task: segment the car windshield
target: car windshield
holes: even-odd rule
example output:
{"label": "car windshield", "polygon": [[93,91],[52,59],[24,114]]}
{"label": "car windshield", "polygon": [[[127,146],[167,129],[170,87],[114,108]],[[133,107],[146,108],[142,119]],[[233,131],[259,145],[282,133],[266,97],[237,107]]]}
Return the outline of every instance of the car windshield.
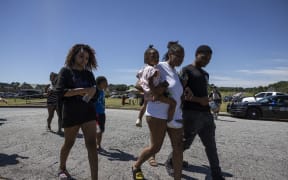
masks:
{"label": "car windshield", "polygon": [[265,93],[258,93],[260,94],[256,94],[255,97],[260,98],[265,96]]}
{"label": "car windshield", "polygon": [[267,103],[272,101],[272,98],[270,97],[266,97],[268,98],[264,98],[262,99],[256,101],[262,103]]}

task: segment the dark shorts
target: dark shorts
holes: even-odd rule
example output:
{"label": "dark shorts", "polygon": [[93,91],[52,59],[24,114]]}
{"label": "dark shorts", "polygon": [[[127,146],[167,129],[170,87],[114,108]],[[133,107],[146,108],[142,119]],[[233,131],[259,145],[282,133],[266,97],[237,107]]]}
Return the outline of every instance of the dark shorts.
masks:
{"label": "dark shorts", "polygon": [[97,114],[96,117],[97,115],[97,120],[96,121],[98,124],[102,133],[106,130],[105,129],[106,115],[104,114]]}
{"label": "dark shorts", "polygon": [[67,128],[81,125],[90,121],[95,121],[96,119],[96,113],[95,108],[93,103],[87,103],[83,101],[83,104],[82,102],[78,103],[64,103],[62,107],[62,115],[63,121],[62,126],[63,128]]}

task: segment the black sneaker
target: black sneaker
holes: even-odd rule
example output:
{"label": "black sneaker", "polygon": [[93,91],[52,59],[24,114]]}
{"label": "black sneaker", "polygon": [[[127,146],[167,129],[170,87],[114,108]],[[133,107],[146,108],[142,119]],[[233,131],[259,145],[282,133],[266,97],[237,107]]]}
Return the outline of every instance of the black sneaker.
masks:
{"label": "black sneaker", "polygon": [[222,175],[218,175],[216,176],[212,176],[212,179],[215,180],[225,180],[225,179]]}
{"label": "black sneaker", "polygon": [[187,161],[183,161],[182,166],[184,168],[188,168],[189,166],[188,162]]}
{"label": "black sneaker", "polygon": [[58,134],[60,136],[64,136],[64,132],[60,130],[59,130],[55,133]]}
{"label": "black sneaker", "polygon": [[167,159],[165,163],[165,167],[168,174],[170,176],[174,177],[174,171],[172,163],[172,159]]}

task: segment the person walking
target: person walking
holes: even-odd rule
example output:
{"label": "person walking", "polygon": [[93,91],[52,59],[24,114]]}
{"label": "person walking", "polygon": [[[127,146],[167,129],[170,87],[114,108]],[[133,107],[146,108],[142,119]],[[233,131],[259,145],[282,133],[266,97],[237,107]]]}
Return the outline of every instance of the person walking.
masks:
{"label": "person walking", "polygon": [[48,112],[47,123],[47,127],[46,127],[48,131],[51,131],[51,123],[54,116],[55,111],[56,111],[58,118],[58,129],[57,134],[63,134],[62,129],[62,117],[57,107],[58,101],[57,93],[55,88],[58,74],[53,72],[51,72],[49,77],[50,81],[50,84],[48,85],[46,90],[47,94],[47,108]]}
{"label": "person walking", "polygon": [[[213,180],[224,180],[219,163],[219,160],[216,146],[215,133],[216,126],[212,115],[210,111],[208,93],[208,86],[209,74],[203,68],[209,64],[212,54],[212,50],[209,46],[205,45],[200,45],[197,49],[195,53],[195,59],[193,63],[183,67],[180,73],[180,77],[184,88],[184,98],[182,106],[183,114],[183,121],[184,135],[183,150],[187,150],[191,145],[196,135],[198,134],[202,142],[205,147],[206,155],[207,155],[211,170],[211,175]],[[173,162],[170,155],[167,161],[166,165],[168,169],[172,169]]]}
{"label": "person walking", "polygon": [[108,86],[108,82],[105,76],[98,76],[96,79],[96,85],[99,91],[98,96],[98,97],[95,103],[96,113],[97,118],[96,123],[97,128],[96,129],[96,138],[97,150],[100,150],[101,148],[102,136],[105,130],[106,115],[105,112],[105,90],[106,90]]}
{"label": "person walking", "polygon": [[[167,81],[169,85],[168,87],[168,91],[171,96],[176,102],[176,106],[174,115],[170,122],[167,121],[168,117],[168,113],[169,105],[160,101],[147,101],[147,105],[145,114],[148,125],[150,132],[150,145],[144,148],[138,157],[137,161],[132,165],[133,180],[140,180],[145,179],[143,173],[141,169],[141,165],[146,161],[153,155],[160,151],[162,145],[165,137],[166,132],[167,132],[171,141],[173,152],[173,163],[175,171],[174,176],[174,180],[180,180],[182,173],[182,163],[183,159],[182,140],[183,136],[182,121],[181,101],[181,97],[183,92],[183,88],[179,79],[178,74],[175,68],[181,65],[183,61],[184,57],[184,48],[177,42],[169,42],[167,47],[168,51],[164,56],[165,61],[160,63],[155,66],[159,71],[161,82]],[[152,88],[152,94],[162,92],[163,89],[157,90],[157,88]]]}
{"label": "person walking", "polygon": [[60,154],[59,179],[68,179],[72,177],[68,172],[66,166],[66,162],[71,149],[73,146],[80,128],[83,133],[87,150],[92,180],[98,180],[98,156],[96,146],[96,116],[95,105],[94,103],[97,97],[98,91],[96,87],[96,82],[92,70],[96,69],[98,65],[95,55],[95,51],[89,45],[81,44],[75,44],[69,51],[65,62],[65,66],[60,70],[56,87],[57,92],[63,103],[62,115],[64,132],[64,143],[61,149]]}
{"label": "person walking", "polygon": [[[161,82],[160,81],[160,76],[159,71],[156,67],[156,66],[159,62],[159,53],[154,47],[153,49],[153,45],[150,45],[144,54],[144,62],[146,65],[143,70],[142,72],[141,69],[137,75],[139,78],[139,83],[142,88],[144,92],[144,103],[139,113],[139,116],[143,115],[143,111],[145,111],[147,105],[147,101],[153,101],[157,100],[164,103],[169,104],[168,115],[168,121],[171,121],[173,117],[175,110],[176,103],[174,99],[168,96],[167,95],[167,88],[169,84],[166,80]],[[136,127],[138,124],[138,119],[141,125],[142,123],[142,118],[138,118],[136,122]],[[155,89],[157,90],[152,90]]]}
{"label": "person walking", "polygon": [[218,116],[222,102],[222,98],[221,94],[218,89],[215,85],[212,85],[211,87],[212,89],[211,93],[209,95],[209,101],[211,102],[209,102],[214,119],[217,120],[218,118]]}
{"label": "person walking", "polygon": [[[169,104],[168,115],[168,120],[173,118],[173,113],[174,115],[176,103],[175,100],[169,97],[165,97],[164,93],[165,94],[167,90],[167,85],[168,85],[167,81],[164,81],[160,83],[160,77],[159,70],[155,67],[159,62],[159,54],[158,50],[153,47],[153,45],[149,45],[149,47],[145,50],[144,55],[144,67],[139,70],[136,76],[138,79],[136,88],[144,93],[144,101],[139,112],[138,117],[136,122],[136,126],[141,127],[142,127],[142,119],[145,113],[148,101],[153,101],[157,99],[162,102],[165,103]],[[155,154],[150,157],[148,161],[150,165],[155,167],[159,165],[158,164],[156,160],[155,155]],[[156,86],[157,86],[159,92],[157,92],[158,94],[154,94]],[[151,88],[154,88],[152,91]]]}

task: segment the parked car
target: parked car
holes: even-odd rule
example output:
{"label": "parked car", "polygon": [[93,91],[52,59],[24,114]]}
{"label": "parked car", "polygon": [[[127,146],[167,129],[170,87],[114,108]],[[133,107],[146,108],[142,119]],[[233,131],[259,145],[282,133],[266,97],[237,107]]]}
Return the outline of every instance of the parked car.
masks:
{"label": "parked car", "polygon": [[25,99],[36,98],[44,98],[44,94],[37,90],[31,89],[27,89],[23,90],[20,90],[17,95],[16,97]]}
{"label": "parked car", "polygon": [[12,92],[5,92],[3,96],[5,98],[14,98],[16,95],[16,93]]}
{"label": "parked car", "polygon": [[288,95],[274,95],[276,96],[271,96],[265,97],[255,102],[242,102],[234,103],[230,105],[230,111],[229,111],[232,116],[242,117],[250,119],[270,118],[277,119],[284,119],[288,120]]}
{"label": "parked car", "polygon": [[233,97],[231,96],[224,96],[223,100],[224,102],[228,102],[232,101]]}
{"label": "parked car", "polygon": [[254,102],[268,96],[283,95],[285,95],[285,93],[279,92],[261,92],[256,94],[252,97],[246,97],[242,99],[242,102]]}
{"label": "parked car", "polygon": [[241,102],[243,97],[243,93],[242,92],[238,92],[240,93],[237,93],[233,95],[232,96],[231,100],[230,101],[227,105],[226,109],[229,114],[230,110],[231,104]]}

